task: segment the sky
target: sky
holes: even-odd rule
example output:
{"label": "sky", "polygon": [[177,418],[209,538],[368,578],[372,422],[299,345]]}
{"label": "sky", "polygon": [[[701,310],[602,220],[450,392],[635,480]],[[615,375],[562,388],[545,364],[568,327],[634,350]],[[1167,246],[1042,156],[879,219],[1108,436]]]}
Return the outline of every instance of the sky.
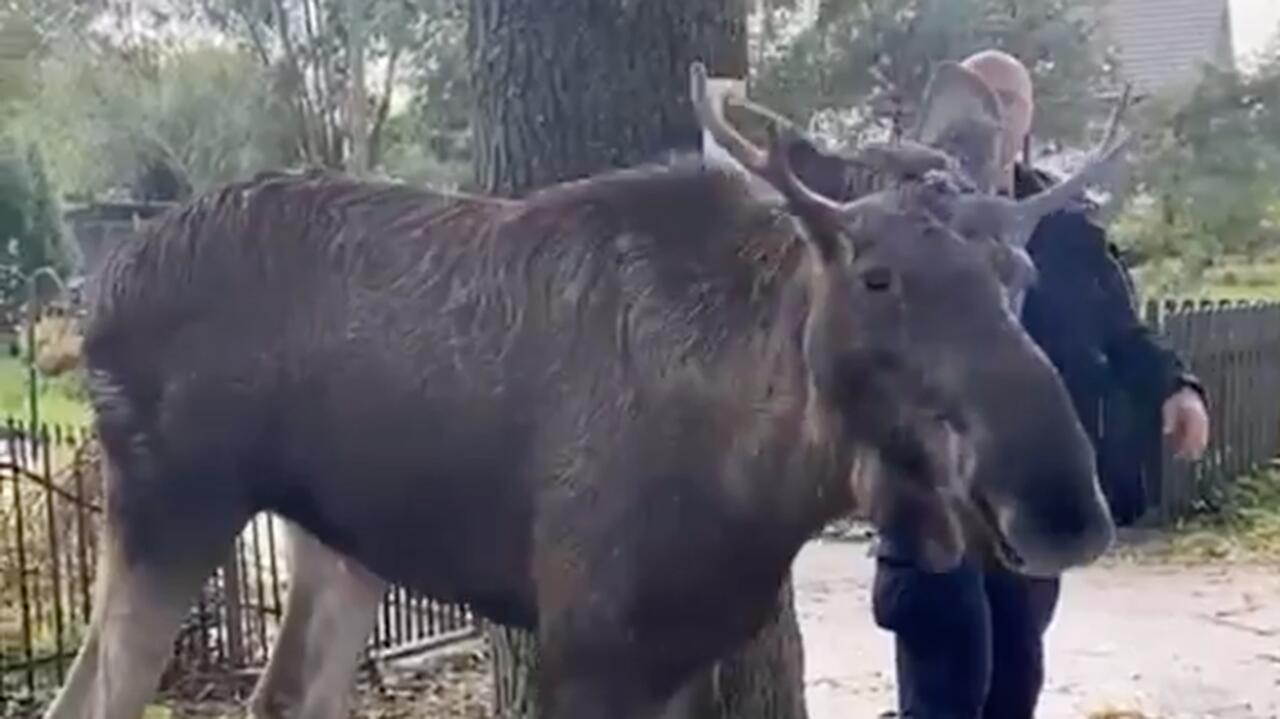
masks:
{"label": "sky", "polygon": [[1280,0],[1230,0],[1232,16],[1233,40],[1238,60],[1246,66],[1251,57],[1265,48],[1267,44],[1280,30]]}

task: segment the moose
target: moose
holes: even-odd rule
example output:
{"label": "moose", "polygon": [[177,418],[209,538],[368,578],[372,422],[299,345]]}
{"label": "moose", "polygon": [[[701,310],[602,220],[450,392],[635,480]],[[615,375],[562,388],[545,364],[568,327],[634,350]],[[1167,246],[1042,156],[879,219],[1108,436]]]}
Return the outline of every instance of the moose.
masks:
{"label": "moose", "polygon": [[[339,555],[293,524],[284,524],[292,577],[282,623],[266,666],[249,701],[251,714],[257,719],[313,718],[338,719],[348,716],[350,693],[362,647],[375,623],[377,606],[389,584],[347,557]],[[864,146],[857,157],[847,158],[820,152],[810,143],[796,144],[790,154],[800,178],[829,195],[847,200],[869,193],[886,177],[915,176],[945,169],[948,179],[982,193],[993,193],[1000,107],[988,88],[952,62],[941,62],[925,92],[922,120],[914,132],[918,143],[901,143],[891,149],[875,142]],[[999,228],[965,228],[972,241],[1005,241],[1012,250],[1002,257],[1025,276],[1007,281],[1009,307],[1016,312],[1021,300],[1019,289],[1028,283],[1025,273],[1034,272],[1029,259],[1016,250],[1026,244],[1039,216],[1063,205],[1087,183],[1101,181],[1095,173],[1107,167],[1101,162],[1074,176],[1052,192],[1025,202],[1021,223],[1005,229],[1006,237],[994,237]],[[706,79],[696,69],[693,76],[694,99],[714,137],[737,150],[738,157],[752,153],[739,139],[722,131],[713,102],[730,99],[763,120],[791,126],[785,118],[742,97],[711,98],[712,88],[727,95],[739,86],[716,86],[717,80]],[[1122,98],[1102,146],[1113,148],[1119,117],[1126,103]],[[992,219],[989,213],[970,213],[969,219]],[[884,471],[872,463],[875,457],[863,456],[864,465]],[[996,218],[1019,219],[1019,215],[994,213]],[[982,535],[969,537],[970,544],[982,544]],[[929,516],[922,512],[914,521],[922,521]]]}
{"label": "moose", "polygon": [[[752,636],[769,616],[793,557],[818,527],[858,505],[881,531],[912,543],[930,567],[954,567],[971,542],[985,542],[1001,559],[1029,573],[1056,573],[1097,559],[1114,536],[1089,448],[1060,380],[1009,311],[1025,275],[1006,271],[1027,206],[960,191],[951,157],[886,145],[844,162],[895,176],[857,199],[837,200],[811,160],[827,157],[791,128],[778,127],[763,149],[735,131],[695,65],[694,104],[704,125],[739,163],[774,190],[763,196],[738,173],[696,160],[618,170],[550,187],[519,201],[452,195],[326,174],[260,177],[207,192],[113,251],[93,283],[84,349],[106,477],[106,521],[93,614],[85,642],[47,719],[136,719],[150,698],[187,605],[251,515],[266,510],[286,518],[376,597],[379,581],[396,582],[538,634],[546,714],[553,719],[681,716],[683,689],[701,668]],[[371,618],[358,618],[317,648],[294,633],[293,651],[354,658]],[[297,680],[349,679],[339,660]],[[304,704],[299,716],[334,716],[325,705]],[[1122,142],[1095,155],[1105,165]]]}

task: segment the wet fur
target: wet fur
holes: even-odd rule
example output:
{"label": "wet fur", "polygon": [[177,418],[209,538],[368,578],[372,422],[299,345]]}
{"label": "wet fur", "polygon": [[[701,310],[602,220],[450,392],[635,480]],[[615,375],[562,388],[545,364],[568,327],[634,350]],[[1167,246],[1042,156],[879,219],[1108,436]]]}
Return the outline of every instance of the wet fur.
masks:
{"label": "wet fur", "polygon": [[112,255],[93,291],[86,350],[103,448],[119,471],[108,492],[109,519],[128,565],[165,568],[215,556],[228,535],[256,510],[276,511],[379,575],[440,598],[468,602],[497,621],[541,629],[552,676],[587,670],[571,662],[629,649],[639,675],[657,693],[672,691],[693,667],[750,636],[772,610],[778,583],[810,530],[850,506],[847,450],[836,449],[828,418],[813,413],[799,343],[809,300],[801,274],[812,269],[793,222],[781,208],[752,201],[736,175],[689,164],[629,171],[551,189],[517,204],[321,176],[275,177],[237,184],[199,199]]}

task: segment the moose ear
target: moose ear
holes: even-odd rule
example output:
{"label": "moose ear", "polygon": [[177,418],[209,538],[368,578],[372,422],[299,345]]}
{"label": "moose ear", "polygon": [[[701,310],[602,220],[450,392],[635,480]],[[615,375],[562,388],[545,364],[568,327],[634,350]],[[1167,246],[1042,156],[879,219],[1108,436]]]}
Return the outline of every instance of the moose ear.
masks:
{"label": "moose ear", "polygon": [[919,142],[943,151],[956,159],[962,169],[981,190],[988,191],[995,186],[998,176],[1001,112],[999,100],[979,76],[954,61],[939,62],[927,87],[915,134]]}

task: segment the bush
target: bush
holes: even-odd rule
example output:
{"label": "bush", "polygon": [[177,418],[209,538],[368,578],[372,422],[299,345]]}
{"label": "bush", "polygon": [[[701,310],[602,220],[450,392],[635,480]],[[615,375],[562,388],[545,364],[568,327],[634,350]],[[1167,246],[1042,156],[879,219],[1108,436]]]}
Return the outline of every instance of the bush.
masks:
{"label": "bush", "polygon": [[26,299],[25,278],[38,269],[48,267],[64,278],[71,266],[71,254],[63,230],[57,198],[45,170],[43,155],[35,145],[29,145],[21,152],[13,141],[0,140],[0,328],[11,329],[17,324],[17,312]]}

